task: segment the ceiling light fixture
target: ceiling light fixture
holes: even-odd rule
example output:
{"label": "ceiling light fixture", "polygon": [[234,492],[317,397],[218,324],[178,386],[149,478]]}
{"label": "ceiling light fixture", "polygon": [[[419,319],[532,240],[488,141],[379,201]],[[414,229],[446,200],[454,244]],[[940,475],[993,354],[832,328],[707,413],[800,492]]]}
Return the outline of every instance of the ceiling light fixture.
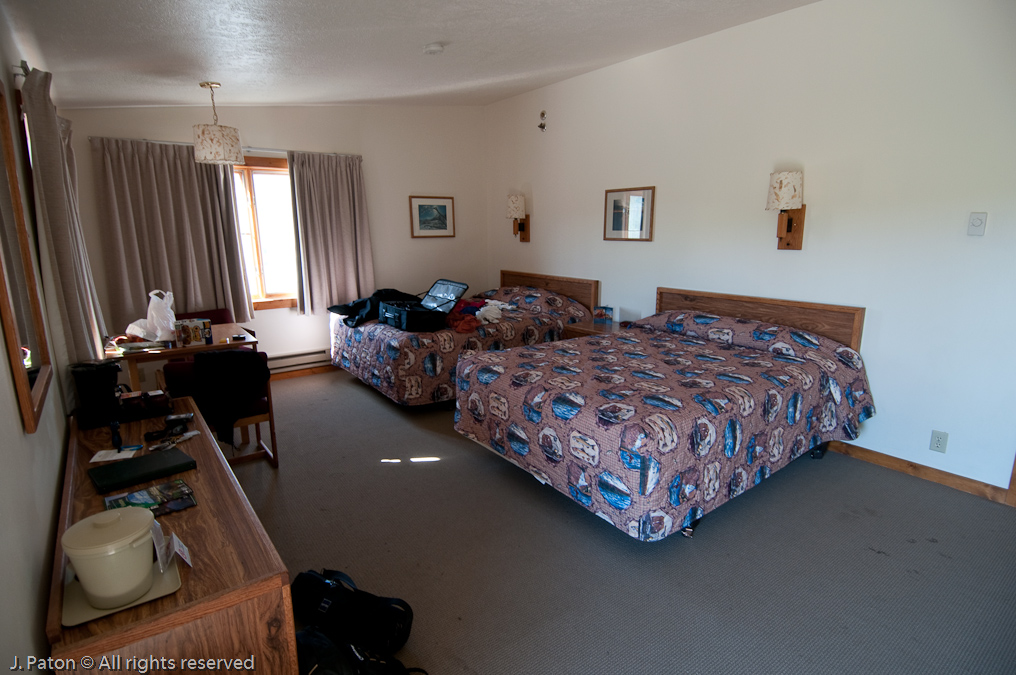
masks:
{"label": "ceiling light fixture", "polygon": [[197,163],[228,165],[245,164],[239,138],[238,128],[218,125],[213,91],[221,86],[219,82],[201,82],[200,87],[210,90],[213,113],[213,125],[199,124],[193,126],[195,159]]}
{"label": "ceiling light fixture", "polygon": [[424,55],[438,55],[443,53],[445,47],[444,43],[438,42],[427,44],[424,48]]}

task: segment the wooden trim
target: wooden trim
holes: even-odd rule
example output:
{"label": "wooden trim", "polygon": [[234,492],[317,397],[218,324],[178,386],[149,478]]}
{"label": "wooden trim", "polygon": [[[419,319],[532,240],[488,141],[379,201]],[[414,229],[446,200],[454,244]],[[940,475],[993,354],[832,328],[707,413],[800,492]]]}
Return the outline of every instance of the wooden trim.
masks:
{"label": "wooden trim", "polygon": [[575,299],[591,311],[598,305],[600,296],[599,281],[596,280],[502,270],[500,277],[500,286],[529,286],[546,289]]}
{"label": "wooden trim", "polygon": [[294,297],[287,297],[285,298],[276,298],[256,299],[252,301],[255,311],[262,310],[297,307],[297,299]]}
{"label": "wooden trim", "polygon": [[1005,503],[1011,506],[1016,506],[1016,461],[1014,461],[1014,466],[1012,475],[1009,486],[1007,497]]}
{"label": "wooden trim", "polygon": [[860,349],[865,309],[857,307],[685,290],[659,287],[657,291],[656,311],[701,311],[791,326],[809,331],[849,346],[856,351]]}
{"label": "wooden trim", "polygon": [[288,171],[288,162],[287,158],[268,157],[257,157],[244,155],[244,165],[238,165],[234,168],[243,168],[244,166],[254,168],[271,169],[284,170]]}
{"label": "wooden trim", "polygon": [[319,366],[275,373],[270,376],[272,381],[294,378],[334,371],[340,368],[331,364],[326,366]]}
{"label": "wooden trim", "polygon": [[952,474],[936,469],[838,441],[830,441],[829,449],[841,454],[950,487],[1000,503],[1014,505],[1011,501],[1013,490],[999,487]]}
{"label": "wooden trim", "polygon": [[[9,227],[15,227],[19,251],[9,251],[7,261],[0,260],[0,318],[25,433],[33,433],[37,430],[43,407],[53,373],[47,334],[48,330],[42,308],[40,291],[35,272],[35,249],[27,229],[14,144],[10,122],[6,89],[0,81],[0,142],[2,142],[3,170],[6,174],[14,221]],[[33,365],[41,367],[34,384],[30,383],[27,370],[24,366],[21,348],[26,337],[19,330],[13,289],[23,284],[30,309],[30,317],[23,315],[24,310],[18,313],[23,321],[31,320],[35,333],[32,357]],[[19,263],[23,274],[18,274]]]}

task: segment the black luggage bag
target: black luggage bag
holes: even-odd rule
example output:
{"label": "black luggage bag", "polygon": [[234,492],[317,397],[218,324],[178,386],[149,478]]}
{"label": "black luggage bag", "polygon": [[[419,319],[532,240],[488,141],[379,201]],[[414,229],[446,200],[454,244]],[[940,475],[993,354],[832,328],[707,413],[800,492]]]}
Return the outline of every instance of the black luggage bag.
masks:
{"label": "black luggage bag", "polygon": [[379,321],[405,331],[416,332],[434,332],[445,328],[447,314],[452,310],[458,300],[469,286],[463,283],[444,279],[437,280],[420,301],[381,301],[379,309]]}

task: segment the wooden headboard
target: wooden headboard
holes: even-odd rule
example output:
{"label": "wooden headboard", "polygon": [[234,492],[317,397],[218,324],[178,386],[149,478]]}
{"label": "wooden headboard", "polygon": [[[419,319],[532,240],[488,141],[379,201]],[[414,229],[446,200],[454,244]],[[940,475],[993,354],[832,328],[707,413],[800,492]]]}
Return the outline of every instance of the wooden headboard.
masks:
{"label": "wooden headboard", "polygon": [[685,290],[659,287],[657,291],[656,311],[696,311],[755,320],[795,327],[835,340],[856,350],[860,349],[865,309],[860,307],[845,306]]}
{"label": "wooden headboard", "polygon": [[591,311],[599,304],[599,280],[576,278],[501,270],[500,286],[531,286],[546,289],[573,298]]}

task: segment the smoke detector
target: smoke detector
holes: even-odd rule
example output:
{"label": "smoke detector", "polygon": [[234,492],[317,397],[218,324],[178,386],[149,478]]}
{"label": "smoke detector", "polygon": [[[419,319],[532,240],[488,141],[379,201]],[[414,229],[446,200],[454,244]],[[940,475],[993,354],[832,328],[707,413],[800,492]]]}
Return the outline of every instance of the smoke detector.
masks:
{"label": "smoke detector", "polygon": [[423,50],[425,55],[437,55],[443,53],[444,49],[444,44],[440,42],[435,42],[426,45]]}

